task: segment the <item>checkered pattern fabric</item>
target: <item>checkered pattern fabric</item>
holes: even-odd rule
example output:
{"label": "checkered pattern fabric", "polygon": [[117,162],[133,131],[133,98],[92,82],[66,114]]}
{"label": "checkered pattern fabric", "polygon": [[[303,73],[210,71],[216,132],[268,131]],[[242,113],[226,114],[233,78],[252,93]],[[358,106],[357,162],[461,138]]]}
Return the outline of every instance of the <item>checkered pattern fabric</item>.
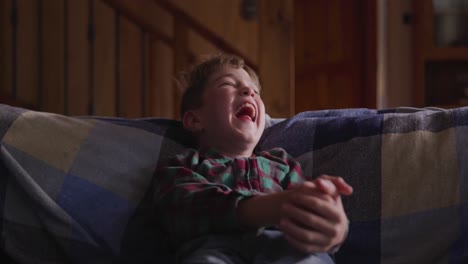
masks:
{"label": "checkered pattern fabric", "polygon": [[[1,248],[18,263],[145,263],[149,262],[168,263],[171,256],[167,252],[166,239],[159,230],[160,219],[153,209],[153,171],[161,160],[182,151],[191,141],[177,121],[153,118],[133,119],[90,117],[69,117],[0,105],[0,214]],[[441,110],[399,108],[383,110],[351,109],[304,112],[282,122],[273,121],[258,146],[262,149],[282,147],[301,162],[303,174],[315,177],[323,173],[343,176],[355,189],[353,196],[344,198],[345,208],[351,221],[349,236],[337,255],[337,263],[468,263],[468,108]]]}
{"label": "checkered pattern fabric", "polygon": [[362,109],[305,112],[272,127],[265,134],[261,146],[265,148],[280,145],[301,162],[304,175],[315,177],[324,173],[341,176],[354,187],[354,194],[350,197],[344,198],[345,209],[351,221],[348,238],[337,255],[337,263],[468,263],[468,107],[449,110],[400,108],[377,111]]}

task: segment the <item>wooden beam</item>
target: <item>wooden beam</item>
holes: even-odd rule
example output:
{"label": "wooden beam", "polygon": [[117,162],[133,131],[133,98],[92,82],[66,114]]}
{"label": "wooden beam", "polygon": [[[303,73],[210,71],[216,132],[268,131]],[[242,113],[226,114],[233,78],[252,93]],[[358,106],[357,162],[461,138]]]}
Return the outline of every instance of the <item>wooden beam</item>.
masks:
{"label": "wooden beam", "polygon": [[67,1],[67,19],[68,19],[66,31],[66,54],[67,58],[66,61],[67,65],[66,70],[67,81],[66,108],[66,114],[71,115],[88,115],[90,103],[90,89],[88,88],[90,84],[89,64],[89,50],[88,33],[89,5],[90,1]]}
{"label": "wooden beam", "polygon": [[43,99],[41,103],[41,110],[54,113],[65,114],[65,72],[64,68],[65,63],[64,58],[64,37],[65,33],[64,28],[64,1],[60,0],[49,0],[47,1],[41,1],[42,5],[41,9],[42,13],[41,16],[42,32],[41,40],[42,40],[40,53],[42,58],[42,75]]}
{"label": "wooden beam", "polygon": [[[140,0],[136,1],[120,0],[102,0],[117,11],[128,20],[136,24],[144,30],[149,32],[154,35],[158,39],[170,46],[173,46],[173,28],[172,23],[167,23],[167,21],[172,21],[169,14],[162,8],[158,7],[152,0]],[[160,23],[160,21],[166,21],[166,23]]]}
{"label": "wooden beam", "polygon": [[266,110],[269,115],[276,118],[285,117],[291,117],[294,113],[294,68],[293,17],[293,7],[294,2],[289,0],[259,0],[259,74],[262,87],[262,96],[266,106]]}
{"label": "wooden beam", "polygon": [[377,35],[377,1],[373,0],[365,0],[361,9],[363,13],[361,22],[364,29],[364,36],[362,36],[362,43],[365,44],[361,47],[362,53],[363,72],[364,76],[363,83],[364,87],[363,106],[369,108],[377,108]]}
{"label": "wooden beam", "polygon": [[166,0],[152,0],[157,4],[174,16],[174,23],[178,22],[185,25],[189,29],[193,30],[205,39],[224,52],[234,54],[239,56],[243,58],[246,64],[250,66],[254,70],[258,72],[258,65],[254,63],[248,57],[239,50],[212,31],[193,18],[170,1]]}
{"label": "wooden beam", "polygon": [[117,16],[112,8],[100,1],[92,1],[94,6],[95,37],[93,43],[93,54],[94,52],[93,63],[93,92],[94,104],[92,107],[92,114],[104,116],[117,116],[116,103],[117,93],[116,88],[117,84],[116,80],[117,64],[117,30],[116,26]]}
{"label": "wooden beam", "polygon": [[123,17],[120,17],[119,22],[119,58],[118,62],[119,72],[118,76],[119,80],[119,87],[118,102],[119,108],[118,116],[132,118],[142,117],[142,81],[142,74],[143,70],[142,59],[142,31],[135,24]]}
{"label": "wooden beam", "polygon": [[179,119],[179,111],[176,105],[175,97],[176,93],[174,92],[176,89],[174,79],[174,58],[175,58],[173,49],[162,42],[152,38],[150,45],[149,54],[150,61],[149,80],[149,95],[151,103],[150,107],[151,109],[150,114],[157,117]]}
{"label": "wooden beam", "polygon": [[0,1],[0,92],[3,92],[4,94],[13,95],[13,40],[13,30],[11,21],[12,15],[12,4],[11,0],[6,0],[4,1]]}
{"label": "wooden beam", "polygon": [[[176,20],[174,26],[175,35],[174,56],[174,76],[178,77],[181,71],[187,69],[189,63],[188,58],[189,60],[188,39],[188,27],[184,23],[179,20]],[[173,90],[174,106],[173,104],[174,109],[173,110],[177,117],[179,116],[179,107],[181,103],[182,95],[183,91],[179,90],[179,87],[175,87],[177,88]]]}

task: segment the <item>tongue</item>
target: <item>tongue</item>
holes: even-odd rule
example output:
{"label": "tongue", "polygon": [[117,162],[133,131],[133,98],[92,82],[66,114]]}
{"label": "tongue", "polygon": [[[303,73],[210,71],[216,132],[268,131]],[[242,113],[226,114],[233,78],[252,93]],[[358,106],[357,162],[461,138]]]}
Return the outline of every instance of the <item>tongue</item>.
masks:
{"label": "tongue", "polygon": [[236,114],[236,117],[239,118],[245,119],[246,118],[251,119],[250,112],[250,110],[246,108],[243,109]]}

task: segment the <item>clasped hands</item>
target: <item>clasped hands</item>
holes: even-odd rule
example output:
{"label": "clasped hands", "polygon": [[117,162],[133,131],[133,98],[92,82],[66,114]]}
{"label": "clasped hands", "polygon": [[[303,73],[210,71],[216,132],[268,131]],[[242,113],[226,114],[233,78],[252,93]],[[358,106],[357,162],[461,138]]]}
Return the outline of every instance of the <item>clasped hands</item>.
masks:
{"label": "clasped hands", "polygon": [[354,189],[341,178],[327,175],[323,175],[312,181],[307,181],[290,190],[289,194],[290,196],[282,205],[280,211],[279,227],[282,231],[286,239],[292,246],[301,251],[306,253],[329,252],[341,244],[346,237],[348,226],[348,219],[344,211],[341,195],[351,195]]}

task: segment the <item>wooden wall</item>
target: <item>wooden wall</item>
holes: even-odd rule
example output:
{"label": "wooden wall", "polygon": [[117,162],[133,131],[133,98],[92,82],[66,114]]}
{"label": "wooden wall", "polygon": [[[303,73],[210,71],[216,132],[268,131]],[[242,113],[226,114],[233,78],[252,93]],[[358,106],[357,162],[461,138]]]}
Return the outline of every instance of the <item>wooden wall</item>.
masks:
{"label": "wooden wall", "polygon": [[[231,0],[225,1],[203,0],[192,1],[182,0],[172,0],[172,2],[192,17],[198,21],[204,26],[211,29],[214,33],[221,37],[230,43],[235,43],[235,47],[246,57],[254,63],[258,65],[258,40],[259,38],[258,19],[244,20],[241,14],[241,10],[242,0]],[[194,54],[207,54],[219,49],[212,45],[193,30],[189,30],[189,45]]]}
{"label": "wooden wall", "polygon": [[181,12],[185,12],[192,19],[216,35],[221,41],[231,45],[229,52],[233,51],[242,55],[257,69],[264,80],[264,98],[268,111],[272,116],[283,117],[292,115],[293,103],[291,94],[294,90],[291,80],[292,54],[292,4],[287,0],[257,0],[258,18],[251,21],[245,21],[240,17],[241,0],[222,1],[214,0],[191,1],[183,0],[170,1],[146,0],[2,0],[0,6],[0,104],[2,96],[19,101],[22,105],[39,110],[70,115],[94,115],[132,117],[152,116],[177,118],[181,91],[174,86],[174,77],[179,70],[186,67],[199,54],[216,52],[222,49],[184,21],[179,19],[160,3],[172,3]]}
{"label": "wooden wall", "polygon": [[376,104],[376,70],[377,66],[376,55],[376,2],[372,0],[295,0],[295,32],[294,36],[295,44],[295,112],[299,112],[316,109],[356,108],[363,107],[375,108]]}
{"label": "wooden wall", "polygon": [[[172,70],[168,75],[166,70],[156,65],[154,58],[162,53],[169,54],[167,44],[154,32],[154,25],[145,25],[111,7],[103,1],[85,0],[3,0],[1,6],[1,60],[2,70],[0,92],[9,96],[34,109],[71,115],[96,115],[134,117],[154,115],[165,117],[174,117],[171,94],[166,91],[172,91]],[[126,1],[134,8],[146,11],[147,15],[159,15],[160,20],[168,17],[151,1]],[[161,80],[155,80],[156,74]]]}
{"label": "wooden wall", "polygon": [[265,0],[249,1],[256,3],[256,18],[246,21],[241,14],[242,0],[2,0],[0,4],[0,103],[16,101],[29,108],[71,115],[93,115],[134,117],[151,116],[177,118],[181,92],[176,86],[174,80],[178,72],[188,66],[200,55],[222,51],[239,54],[258,72],[262,85],[262,95],[268,114],[274,117],[288,117],[299,112],[315,109],[362,107],[376,107],[376,9],[374,0]]}

